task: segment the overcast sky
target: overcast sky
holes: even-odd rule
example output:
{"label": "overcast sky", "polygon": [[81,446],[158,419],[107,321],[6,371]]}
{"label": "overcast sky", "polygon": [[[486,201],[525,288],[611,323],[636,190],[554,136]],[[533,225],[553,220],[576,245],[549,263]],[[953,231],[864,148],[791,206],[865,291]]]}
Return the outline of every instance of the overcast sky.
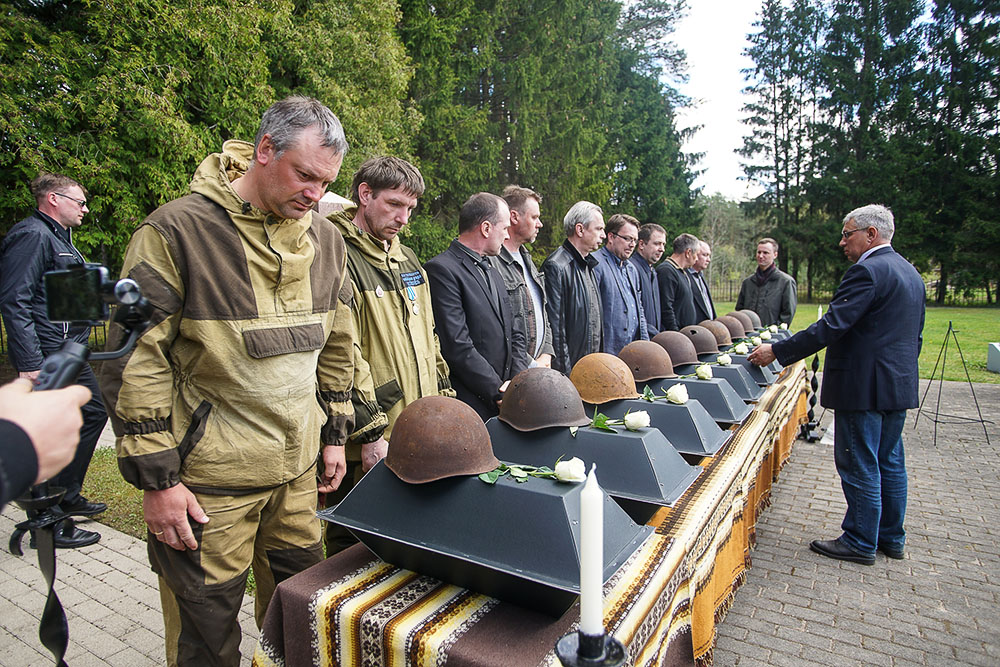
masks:
{"label": "overcast sky", "polygon": [[741,71],[753,63],[741,54],[747,45],[746,39],[761,4],[760,0],[692,0],[688,17],[681,21],[674,35],[675,42],[687,52],[689,83],[680,86],[681,91],[695,100],[695,107],[680,112],[678,120],[679,127],[704,126],[684,147],[685,152],[705,152],[699,167],[705,171],[694,184],[702,187],[705,194],[719,192],[732,199],[741,200],[759,194],[759,188],[748,190],[746,182],[739,180],[743,174],[738,157],[733,151],[741,146],[746,126],[741,123],[743,98],[741,92],[745,84]]}

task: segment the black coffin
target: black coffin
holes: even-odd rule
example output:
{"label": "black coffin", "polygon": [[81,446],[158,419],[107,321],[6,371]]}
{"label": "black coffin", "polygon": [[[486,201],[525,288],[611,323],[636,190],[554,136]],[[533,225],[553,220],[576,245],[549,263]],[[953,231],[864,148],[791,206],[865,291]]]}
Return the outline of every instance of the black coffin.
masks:
{"label": "black coffin", "polygon": [[640,399],[625,399],[606,403],[596,407],[597,411],[615,419],[622,418],[627,411],[635,412],[644,410],[649,414],[652,427],[660,430],[679,453],[703,456],[713,456],[732,436],[732,431],[722,429],[700,403],[691,399],[686,404],[679,405],[660,399],[651,402]]}
{"label": "black coffin", "polygon": [[[320,518],[345,526],[378,557],[388,563],[557,617],[568,611],[579,595],[580,492],[583,486],[533,478],[519,484],[507,474],[491,486],[474,476],[452,477],[424,484],[407,484],[380,461],[336,507],[319,512]],[[638,525],[605,493],[604,514],[604,579],[605,583],[654,529]],[[598,480],[604,472],[598,467]]]}
{"label": "black coffin", "polygon": [[[676,384],[683,384],[688,392],[689,399],[697,400],[716,422],[741,425],[753,410],[736,392],[726,380],[714,377],[707,380],[692,378],[664,378],[636,384],[640,394],[648,385],[655,395],[662,396],[668,388]],[[675,371],[682,375],[694,372],[695,365],[675,367]]]}
{"label": "black coffin", "polygon": [[747,371],[757,384],[764,387],[769,386],[775,382],[778,377],[767,367],[760,367],[753,364],[748,360],[747,355],[740,355],[729,352],[733,364],[739,365]]}
{"label": "black coffin", "polygon": [[[751,375],[741,366],[737,364],[731,364],[726,366],[712,365],[713,376],[726,380],[741,399],[745,401],[758,401],[763,394],[765,389],[756,383]],[[720,353],[705,353],[698,355],[699,360],[706,362],[715,362]]]}
{"label": "black coffin", "polygon": [[601,487],[620,504],[634,521],[644,525],[661,506],[671,506],[698,476],[702,469],[687,463],[661,431],[654,428],[645,428],[635,432],[620,427],[615,433],[581,426],[574,437],[568,427],[553,427],[530,432],[520,432],[493,417],[486,425],[489,432],[495,455],[504,462],[553,467],[556,461],[577,457],[583,460],[589,471],[591,463],[596,463]]}

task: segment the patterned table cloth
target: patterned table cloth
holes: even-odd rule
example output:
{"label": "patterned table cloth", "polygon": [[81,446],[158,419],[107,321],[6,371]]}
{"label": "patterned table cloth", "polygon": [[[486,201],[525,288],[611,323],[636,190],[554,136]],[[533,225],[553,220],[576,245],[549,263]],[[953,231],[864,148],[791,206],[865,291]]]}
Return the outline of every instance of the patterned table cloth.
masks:
{"label": "patterned table cloth", "polygon": [[[778,381],[767,390],[750,416],[716,455],[700,461],[705,470],[672,508],[662,508],[648,523],[657,529],[605,585],[605,627],[626,646],[629,665],[711,665],[717,625],[728,611],[749,567],[757,519],[768,504],[772,482],[787,459],[799,425],[807,419],[806,367],[801,361],[785,369]],[[558,619],[389,565],[358,544],[280,584],[269,607],[253,661],[256,667],[314,665],[325,667],[525,666],[559,667],[552,648],[559,637],[576,628],[579,617],[578,604]]]}

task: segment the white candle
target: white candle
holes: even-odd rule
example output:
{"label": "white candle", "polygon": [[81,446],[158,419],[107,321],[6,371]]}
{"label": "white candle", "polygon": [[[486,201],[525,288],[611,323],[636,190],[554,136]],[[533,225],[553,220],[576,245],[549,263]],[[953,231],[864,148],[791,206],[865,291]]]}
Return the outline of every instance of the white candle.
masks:
{"label": "white candle", "polygon": [[822,306],[818,306],[817,319],[818,322],[822,319],[823,313]]}
{"label": "white candle", "polygon": [[582,489],[580,498],[581,510],[581,563],[580,572],[581,612],[580,629],[585,635],[604,635],[603,615],[603,493],[597,482],[595,464],[592,468]]}

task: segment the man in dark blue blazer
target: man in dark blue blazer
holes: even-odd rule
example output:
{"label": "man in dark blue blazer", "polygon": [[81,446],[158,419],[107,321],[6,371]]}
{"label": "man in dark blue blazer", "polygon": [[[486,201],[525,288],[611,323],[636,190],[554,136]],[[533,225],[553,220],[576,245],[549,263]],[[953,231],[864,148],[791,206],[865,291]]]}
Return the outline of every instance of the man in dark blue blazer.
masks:
{"label": "man in dark blue blazer", "polygon": [[483,192],[472,196],[463,205],[459,213],[458,237],[446,250],[427,262],[424,267],[428,277],[435,323],[442,354],[450,369],[450,380],[457,398],[469,404],[485,420],[497,414],[504,383],[529,365],[522,326],[514,326],[514,318],[502,276],[485,257],[497,255],[508,234],[510,218],[508,205],[498,196]]}
{"label": "man in dark blue blazer", "polygon": [[903,525],[906,504],[907,482],[901,434],[907,409],[918,406],[918,363],[924,320],[925,288],[919,273],[889,245],[895,228],[892,213],[884,206],[872,205],[854,210],[845,217],[840,245],[854,265],[847,270],[823,318],[805,330],[773,345],[760,345],[750,356],[751,361],[762,366],[777,358],[784,366],[827,347],[820,404],[835,411],[835,460],[848,506],[839,538],[827,541],[817,540],[809,545],[813,551],[832,558],[872,565],[877,550],[892,558],[903,558],[905,536]]}
{"label": "man in dark blue blazer", "polygon": [[654,223],[645,223],[640,227],[638,236],[639,240],[635,250],[629,259],[637,271],[640,283],[640,290],[647,327],[647,332],[650,339],[660,332],[660,322],[661,312],[659,286],[656,272],[653,267],[661,258],[665,249],[666,233],[661,225]]}

